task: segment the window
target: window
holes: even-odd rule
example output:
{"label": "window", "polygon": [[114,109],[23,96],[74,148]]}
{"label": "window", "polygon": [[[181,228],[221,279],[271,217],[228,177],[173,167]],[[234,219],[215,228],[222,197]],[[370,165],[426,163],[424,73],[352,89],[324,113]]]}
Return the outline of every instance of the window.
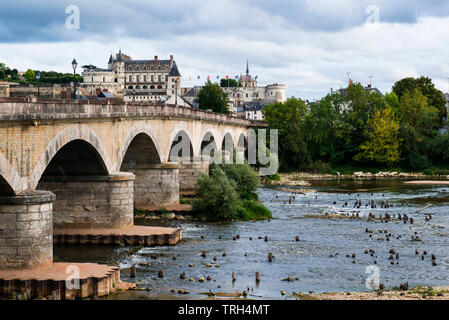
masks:
{"label": "window", "polygon": [[94,78],[92,76],[91,78],[91,82],[94,82]]}
{"label": "window", "polygon": [[162,77],[160,74],[158,77],[158,81],[159,83],[162,82]]}
{"label": "window", "polygon": [[165,81],[168,82],[168,75],[165,76]]}
{"label": "window", "polygon": [[155,76],[151,75],[151,82],[154,82],[154,77]]}
{"label": "window", "polygon": [[145,74],[143,77],[143,82],[146,82],[147,81],[147,77]]}
{"label": "window", "polygon": [[138,83],[140,79],[139,80],[139,75],[137,75],[136,78],[136,82]]}
{"label": "window", "polygon": [[105,77],[103,77],[103,82],[105,82]]}
{"label": "window", "polygon": [[129,79],[130,84],[132,81],[132,76],[130,74]]}

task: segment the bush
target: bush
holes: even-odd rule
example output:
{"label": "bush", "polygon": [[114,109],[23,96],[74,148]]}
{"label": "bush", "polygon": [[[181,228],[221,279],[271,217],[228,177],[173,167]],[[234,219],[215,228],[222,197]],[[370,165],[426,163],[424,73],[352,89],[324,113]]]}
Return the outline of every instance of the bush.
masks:
{"label": "bush", "polygon": [[266,180],[267,182],[276,181],[281,181],[281,176],[279,174],[276,174],[268,176],[267,175]]}
{"label": "bush", "polygon": [[238,205],[238,194],[236,190],[236,181],[228,179],[228,178],[223,170],[217,166],[215,166],[210,168],[210,177],[203,173],[198,177],[196,190],[197,198],[193,201],[192,206],[194,213],[198,215],[204,216],[210,220],[230,220],[234,218],[235,207]]}
{"label": "bush", "polygon": [[231,164],[227,165],[221,165],[220,167],[225,173],[228,178],[236,182],[236,190],[238,194],[240,199],[247,199],[245,200],[257,199],[256,191],[259,185],[260,179],[258,173],[254,171],[250,165],[246,164]]}
{"label": "bush", "polygon": [[272,215],[270,211],[263,205],[259,203],[253,201],[245,200],[241,200],[236,207],[236,217],[241,220],[260,220],[271,219]]}

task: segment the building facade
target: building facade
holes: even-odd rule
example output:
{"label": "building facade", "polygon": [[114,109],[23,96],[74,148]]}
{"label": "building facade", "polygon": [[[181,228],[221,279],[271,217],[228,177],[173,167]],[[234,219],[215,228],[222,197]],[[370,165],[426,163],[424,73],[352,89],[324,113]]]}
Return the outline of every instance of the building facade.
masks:
{"label": "building facade", "polygon": [[104,91],[112,93],[116,97],[121,98],[125,101],[156,101],[167,100],[171,96],[176,94],[180,95],[182,82],[182,78],[172,54],[169,60],[159,60],[157,55],[153,60],[133,60],[131,57],[124,54],[120,51],[115,57],[111,54],[108,63],[108,68],[103,69],[90,66],[86,67],[83,73],[83,86],[90,91],[92,95],[96,95],[100,92]]}

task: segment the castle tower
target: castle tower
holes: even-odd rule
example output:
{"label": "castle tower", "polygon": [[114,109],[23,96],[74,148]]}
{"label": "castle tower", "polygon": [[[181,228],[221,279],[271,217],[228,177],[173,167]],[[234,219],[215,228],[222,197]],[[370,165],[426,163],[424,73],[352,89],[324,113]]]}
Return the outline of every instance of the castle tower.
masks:
{"label": "castle tower", "polygon": [[115,72],[115,80],[118,86],[117,95],[117,96],[122,97],[124,96],[125,92],[124,87],[125,89],[125,65],[123,55],[120,48],[116,61],[114,61],[113,68]]}
{"label": "castle tower", "polygon": [[171,67],[170,71],[168,75],[168,83],[167,94],[171,95],[177,93],[175,94],[181,95],[181,84],[182,86],[181,80],[182,78],[175,61],[173,60],[173,56],[170,56],[170,63]]}

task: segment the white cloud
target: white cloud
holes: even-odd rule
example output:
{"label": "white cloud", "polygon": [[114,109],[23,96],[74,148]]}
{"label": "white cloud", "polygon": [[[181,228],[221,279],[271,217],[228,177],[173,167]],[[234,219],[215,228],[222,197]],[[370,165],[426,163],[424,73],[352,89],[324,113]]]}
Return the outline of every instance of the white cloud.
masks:
{"label": "white cloud", "polygon": [[[156,38],[130,37],[130,31],[119,25],[111,29],[111,37],[93,33],[86,34],[81,42],[56,42],[0,43],[0,60],[10,66],[22,70],[29,68],[71,72],[70,62],[75,57],[80,65],[91,63],[100,67],[105,66],[111,52],[117,52],[119,48],[136,58],[151,58],[155,55],[165,58],[173,54],[184,77],[184,85],[200,84],[207,75],[233,76],[245,72],[247,57],[250,62],[250,71],[259,77],[260,83],[265,84],[274,82],[286,84],[289,97],[293,95],[306,99],[316,99],[328,93],[331,87],[335,89],[346,85],[346,72],[351,72],[353,80],[368,84],[369,76],[373,74],[373,84],[383,91],[390,91],[394,82],[404,77],[424,75],[433,78],[438,88],[448,92],[449,63],[446,52],[449,45],[449,39],[446,35],[449,25],[449,17],[421,17],[414,23],[382,23],[375,25],[355,25],[350,28],[326,31],[301,28],[279,13],[235,1],[228,0],[219,2],[204,2],[200,5],[192,6],[192,12],[184,16],[180,25],[192,27],[182,32],[169,32]],[[350,0],[335,8],[333,19],[345,10],[362,10],[362,17],[366,8],[361,5],[351,6]],[[331,16],[330,1],[322,1],[315,5],[309,2],[309,10],[327,10],[323,16]],[[190,76],[194,80],[201,74],[201,81],[188,82]],[[151,32],[152,21],[148,26],[141,26]],[[195,24],[208,27],[196,29]]]}

